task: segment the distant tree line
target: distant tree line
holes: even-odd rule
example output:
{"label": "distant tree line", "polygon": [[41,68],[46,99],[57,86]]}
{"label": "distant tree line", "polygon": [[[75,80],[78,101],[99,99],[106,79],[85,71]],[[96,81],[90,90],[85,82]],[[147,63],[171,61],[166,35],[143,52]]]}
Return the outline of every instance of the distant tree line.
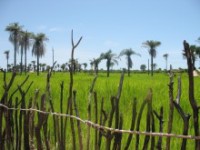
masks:
{"label": "distant tree line", "polygon": [[[6,68],[8,72],[13,70],[20,71],[20,73],[25,72],[25,74],[28,72],[33,71],[33,72],[37,71],[37,75],[39,75],[39,72],[47,70],[52,67],[44,63],[40,63],[40,59],[45,55],[46,50],[45,43],[48,39],[44,33],[39,33],[35,34],[23,29],[23,26],[21,26],[17,23],[11,23],[4,29],[10,33],[9,37],[9,41],[13,44],[14,50],[14,59],[13,63],[9,63],[9,50],[5,50],[4,53],[6,56],[7,64]],[[118,59],[125,55],[126,59],[128,76],[130,76],[130,71],[133,66],[133,61],[131,57],[134,55],[142,57],[141,55],[130,48],[121,50],[119,55],[113,53],[111,49],[104,53],[101,53],[99,57],[91,59],[90,61],[91,71],[92,69],[97,75],[99,70],[99,65],[104,59],[106,62],[106,67],[107,77],[109,77],[111,68],[112,69],[115,64],[118,64]],[[150,56],[150,68],[148,60],[148,66],[144,65],[146,64],[141,64],[140,69],[144,72],[147,68],[151,70],[151,76],[153,76],[153,73],[157,66],[158,65],[154,63],[154,59],[157,53],[156,48],[161,45],[161,41],[147,40],[141,44],[147,49]],[[74,59],[62,64],[56,64],[53,69],[56,71],[69,71],[69,64],[73,64],[72,68],[74,73],[82,70],[86,71],[88,64],[84,62],[79,64],[78,59]],[[200,47],[195,45],[191,45],[190,48],[192,52],[194,65],[193,67],[195,70],[195,62],[200,55]],[[27,51],[31,48],[32,50],[32,55],[36,57],[36,61],[31,61],[31,63],[27,64]],[[168,60],[169,54],[163,54],[164,59],[166,63],[166,72],[168,69]],[[17,55],[19,51],[21,57],[19,65],[17,63]],[[200,37],[196,40],[200,43]],[[83,65],[84,69],[81,69]]]}

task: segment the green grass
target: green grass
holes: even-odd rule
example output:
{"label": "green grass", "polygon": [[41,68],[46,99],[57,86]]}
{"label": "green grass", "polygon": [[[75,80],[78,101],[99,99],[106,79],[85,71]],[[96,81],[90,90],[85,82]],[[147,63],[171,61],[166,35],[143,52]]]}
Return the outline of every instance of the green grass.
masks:
{"label": "green grass", "polygon": [[[150,88],[152,88],[153,94],[153,109],[159,112],[160,107],[163,106],[164,108],[164,132],[166,132],[167,128],[168,115],[169,111],[169,92],[168,88],[169,78],[167,74],[161,73],[155,74],[154,77],[149,76],[146,74],[142,74],[138,73],[136,74],[132,73],[130,78],[125,73],[125,75],[122,93],[120,101],[120,111],[123,115],[123,129],[129,130],[131,122],[132,107],[133,99],[136,98],[137,100],[137,113]],[[97,79],[94,90],[97,94],[98,100],[98,107],[100,111],[101,98],[104,98],[104,108],[108,114],[109,110],[110,112],[111,106],[110,101],[110,97],[117,95],[117,93],[120,77],[120,73],[111,73],[109,78],[107,78],[105,73],[100,73]],[[77,91],[77,104],[80,115],[82,119],[87,119],[87,109],[89,90],[94,76],[90,75],[86,73],[78,73],[74,75],[74,87],[73,89]],[[63,107],[65,112],[66,110],[69,87],[69,73],[53,73],[51,80],[51,93],[55,111],[60,112],[60,85],[63,80],[64,83],[64,103]],[[41,94],[45,92],[46,82],[46,73],[41,73],[39,77],[32,73],[29,78],[28,82],[24,85],[22,89],[26,89],[32,80],[34,82],[29,91],[27,95],[27,102],[29,98],[34,96],[35,89],[39,89]],[[192,114],[192,110],[188,98],[188,79],[187,74],[182,74],[182,88],[181,105],[183,109],[186,113]],[[174,113],[173,128],[173,133],[178,134],[182,134],[183,126],[183,122],[177,111],[175,109]],[[11,89],[10,93],[17,88],[17,87],[24,79],[26,75],[17,75],[14,84]],[[200,96],[199,88],[200,82],[200,78],[196,76],[195,81],[195,96],[198,103]],[[181,140],[179,139],[172,138],[171,143],[171,149],[180,149],[181,144]],[[140,129],[141,131],[145,131],[146,111],[144,111]],[[177,78],[179,75],[178,73],[174,78],[174,99],[176,98],[177,90]],[[2,95],[3,87],[3,76],[1,72],[0,77],[0,95]],[[194,149],[194,140],[188,140],[187,149]],[[189,134],[193,134],[193,120],[191,116],[190,123]],[[122,147],[125,146],[128,134],[123,134],[122,143]],[[83,136],[86,140],[86,125],[82,124],[83,130]],[[134,149],[135,135],[133,138],[130,148]],[[92,133],[91,137],[92,139],[91,143],[94,143],[94,131],[92,128]],[[156,132],[158,132],[158,120],[156,119]],[[7,81],[8,81],[12,74],[7,74]],[[165,138],[163,138],[163,147],[165,147]],[[68,135],[67,142],[72,141]],[[143,141],[143,137],[140,143],[142,149]],[[93,108],[94,104],[92,100],[92,112],[94,112]],[[17,92],[15,96],[20,97],[20,94]],[[48,126],[53,127],[51,122]],[[51,134],[53,137],[53,130],[51,130]],[[103,148],[105,144],[102,143],[102,150]],[[94,116],[92,116],[92,120],[94,121]],[[51,117],[49,121],[53,119]],[[84,139],[84,145],[86,142]],[[72,144],[66,144],[70,146]]]}

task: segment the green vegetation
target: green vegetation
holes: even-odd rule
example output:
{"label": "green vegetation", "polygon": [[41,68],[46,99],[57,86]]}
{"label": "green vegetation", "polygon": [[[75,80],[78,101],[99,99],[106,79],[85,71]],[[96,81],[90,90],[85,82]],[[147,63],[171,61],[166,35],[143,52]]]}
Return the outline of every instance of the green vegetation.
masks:
{"label": "green vegetation", "polygon": [[[133,99],[136,98],[137,100],[137,113],[139,113],[139,109],[148,92],[149,89],[152,88],[153,94],[153,100],[152,104],[155,111],[159,112],[161,105],[164,109],[164,131],[166,134],[167,128],[168,115],[169,107],[169,101],[168,88],[169,78],[167,74],[163,73],[155,73],[153,78],[147,74],[143,74],[137,73],[129,77],[125,75],[123,88],[119,106],[119,110],[123,115],[123,129],[129,130],[131,123],[132,107]],[[117,91],[120,77],[120,73],[113,73],[110,78],[106,78],[106,73],[99,73],[94,89],[97,93],[98,101],[98,110],[100,111],[101,98],[104,98],[104,108],[107,113],[110,111],[111,107],[110,101],[110,97],[117,95]],[[87,108],[89,91],[92,81],[94,77],[86,73],[76,73],[74,76],[74,88],[77,92],[77,105],[81,119],[87,119]],[[64,93],[63,110],[66,110],[67,106],[67,99],[68,95],[69,83],[70,82],[68,73],[53,73],[51,79],[51,94],[56,113],[60,111],[59,107],[60,105],[60,85],[63,80],[64,82]],[[34,91],[39,88],[41,96],[45,92],[46,84],[46,73],[41,73],[40,77],[35,74],[29,74],[30,76],[28,83],[21,89],[26,89],[29,84],[32,80],[34,82],[27,95],[27,100],[34,95]],[[188,77],[186,73],[181,74],[182,80],[182,93],[181,100],[180,104],[184,111],[192,115],[192,110],[189,103],[188,96]],[[176,110],[174,110],[174,117],[172,133],[178,134],[182,134],[183,126],[183,122],[180,116]],[[171,138],[171,149],[179,149],[181,144],[181,139]],[[200,93],[198,88],[200,83],[200,78],[194,78],[195,82],[195,95],[197,102],[200,97]],[[17,88],[17,85],[23,81],[26,75],[20,75],[22,76],[17,76],[12,88],[11,92]],[[141,122],[140,131],[145,131],[146,111],[147,107],[145,107],[145,111],[143,113],[143,117]],[[86,125],[81,124],[83,131],[83,142],[86,146]],[[194,135],[193,122],[191,117],[189,127],[189,135]],[[179,75],[178,73],[174,78],[174,94],[176,97],[177,89],[177,78]],[[187,149],[194,149],[194,140],[188,140]],[[122,143],[122,147],[124,147],[129,134],[123,134]],[[52,115],[49,118],[49,126],[52,138],[53,138],[53,130],[51,130],[52,122]],[[94,123],[94,101],[92,101],[92,120]],[[141,149],[143,144],[144,136],[140,136],[140,140],[141,147],[138,149]],[[135,134],[130,147],[134,150]],[[158,125],[158,121],[159,120],[155,119],[156,125],[156,132],[159,132]],[[93,143],[94,137],[94,131],[92,128],[91,142]],[[0,82],[0,91],[3,91],[3,82]],[[71,142],[70,136],[66,141],[66,145],[71,145],[67,143]],[[11,76],[10,72],[7,76],[7,81]],[[163,138],[163,147],[165,144],[166,138]],[[19,92],[14,96],[20,97]],[[0,77],[2,81],[3,76],[1,72]],[[51,106],[47,105],[47,110]],[[102,150],[104,146],[102,143]],[[157,142],[158,137],[156,137]],[[106,122],[106,126],[108,125]]]}

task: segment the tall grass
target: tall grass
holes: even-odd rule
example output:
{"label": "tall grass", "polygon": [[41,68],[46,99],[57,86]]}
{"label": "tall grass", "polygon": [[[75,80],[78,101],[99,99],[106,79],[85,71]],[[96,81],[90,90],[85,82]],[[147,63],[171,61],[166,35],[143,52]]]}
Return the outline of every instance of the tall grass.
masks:
{"label": "tall grass", "polygon": [[[133,74],[129,77],[125,75],[123,88],[119,107],[120,111],[123,115],[123,129],[129,130],[131,124],[132,104],[135,97],[137,100],[137,113],[138,113],[140,106],[147,94],[149,88],[152,88],[153,94],[153,100],[152,104],[155,111],[159,112],[160,107],[163,106],[164,108],[164,132],[168,131],[167,130],[167,126],[169,106],[169,99],[168,88],[169,78],[167,74],[163,73],[159,73],[154,75],[154,77],[148,76],[147,74],[143,74],[137,73],[138,74]],[[104,107],[107,113],[111,110],[110,98],[111,96],[116,95],[120,77],[119,73],[112,73],[108,79],[105,73],[99,73],[94,89],[97,93],[98,101],[98,110],[100,110],[101,99],[104,98]],[[89,91],[92,81],[94,77],[86,73],[76,73],[74,76],[74,88],[77,92],[77,105],[80,115],[81,119],[87,119],[87,108]],[[69,83],[69,73],[53,73],[51,79],[51,96],[56,112],[60,112],[60,85],[63,80],[64,82],[64,93],[63,110],[66,110],[67,106],[67,102]],[[41,73],[40,76],[35,76],[37,75],[33,73],[28,75],[30,76],[28,83],[32,81],[34,82],[32,86],[27,95],[27,97],[33,97],[35,89],[40,89],[41,94],[45,91],[46,85],[46,73]],[[182,78],[182,93],[181,100],[180,104],[184,111],[192,115],[192,110],[189,103],[188,96],[188,79],[187,74],[179,74]],[[174,115],[173,128],[172,133],[178,134],[182,134],[183,126],[183,122],[177,111],[175,109]],[[195,81],[195,96],[198,103],[200,100],[200,91],[199,93],[200,78],[196,76]],[[172,138],[171,143],[171,149],[179,149],[181,144],[181,139]],[[25,75],[18,75],[11,90],[12,91],[16,89],[18,84],[24,81]],[[143,118],[141,122],[140,130],[145,132],[146,110],[147,106],[143,114]],[[177,91],[177,78],[179,75],[178,73],[174,78],[174,94],[176,97]],[[187,149],[194,149],[194,141],[188,139]],[[2,95],[3,87],[3,77],[0,73],[0,95]],[[126,143],[128,136],[127,134],[123,134],[122,143],[122,147],[124,147]],[[190,123],[189,134],[194,135],[193,130],[193,122],[190,118]],[[83,132],[83,139],[87,139],[86,138],[86,126],[82,124]],[[92,101],[92,121],[94,121],[94,105],[94,101]],[[134,149],[135,139],[134,137],[129,148]],[[92,130],[91,141],[94,146],[94,130]],[[67,134],[67,143],[71,141],[71,137]],[[141,145],[140,149],[142,148],[144,136],[141,136]],[[158,120],[154,119],[156,120],[156,130],[158,133]],[[7,74],[7,81],[11,76],[11,74]],[[49,128],[51,128],[54,126],[50,123]],[[51,136],[54,136],[52,129],[51,131]],[[21,96],[18,92],[15,96]],[[66,147],[70,149],[70,144]],[[84,146],[87,142],[84,140]],[[102,149],[104,148],[104,144],[102,144]],[[24,86],[23,89],[27,89]],[[163,141],[165,142],[165,137]],[[102,140],[105,142],[105,139]]]}

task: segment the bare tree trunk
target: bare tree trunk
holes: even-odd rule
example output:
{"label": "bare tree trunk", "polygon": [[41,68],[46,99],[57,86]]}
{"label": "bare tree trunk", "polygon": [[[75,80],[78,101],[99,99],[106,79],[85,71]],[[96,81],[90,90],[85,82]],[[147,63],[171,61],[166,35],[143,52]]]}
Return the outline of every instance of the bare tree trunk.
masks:
{"label": "bare tree trunk", "polygon": [[[170,75],[169,73],[170,79],[168,87],[169,85],[169,109],[170,107],[169,113],[169,117],[168,124],[167,133],[171,133],[172,130],[173,120],[174,106],[173,101],[174,97],[173,92],[173,82],[174,84],[173,79],[172,66],[170,66]],[[167,137],[166,144],[166,149],[169,150],[170,150],[170,137]]]}
{"label": "bare tree trunk", "polygon": [[[186,56],[187,60],[188,69],[189,83],[189,98],[190,104],[193,110],[193,114],[194,128],[195,136],[199,136],[200,132],[199,134],[199,116],[198,114],[199,110],[197,104],[195,100],[194,93],[194,85],[193,70],[194,68],[193,67],[194,65],[192,60],[193,60],[192,50],[191,52],[189,44],[185,41],[183,42],[184,50],[184,55]],[[195,140],[195,146],[196,150],[200,149],[200,140]]]}
{"label": "bare tree trunk", "polygon": [[[135,126],[136,119],[137,113],[136,109],[137,107],[137,101],[135,97],[134,100],[132,110],[132,123],[131,124],[130,131],[133,131]],[[132,138],[133,135],[131,134],[130,133],[125,147],[125,150],[128,150],[129,146],[131,142]]]}

